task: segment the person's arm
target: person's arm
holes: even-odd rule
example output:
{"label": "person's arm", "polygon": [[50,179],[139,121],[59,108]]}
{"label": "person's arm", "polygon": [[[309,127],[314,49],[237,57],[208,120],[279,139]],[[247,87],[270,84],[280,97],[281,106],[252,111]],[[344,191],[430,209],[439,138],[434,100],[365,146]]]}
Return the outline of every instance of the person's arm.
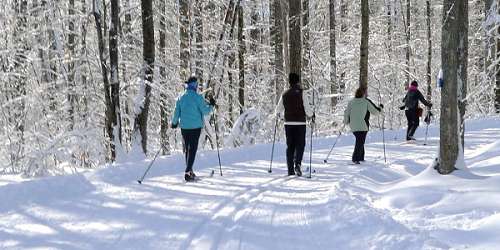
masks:
{"label": "person's arm", "polygon": [[197,102],[197,106],[200,111],[202,114],[204,116],[208,114],[213,110],[213,106],[209,105],[201,95],[198,95]]}
{"label": "person's arm", "polygon": [[307,117],[312,117],[314,114],[314,108],[311,104],[310,96],[304,91],[302,93],[302,97],[304,109],[305,113]]}
{"label": "person's arm", "polygon": [[348,104],[344,112],[344,119],[343,123],[346,125],[348,125],[350,122],[351,105],[351,102],[348,102]]}
{"label": "person's arm", "polygon": [[180,100],[179,98],[176,102],[174,113],[173,118],[172,116],[171,124],[172,128],[176,128],[178,126],[180,115],[180,106],[179,104]]}
{"label": "person's arm", "polygon": [[282,94],[279,99],[278,103],[275,107],[274,115],[277,119],[281,119],[283,116],[284,109],[283,102],[283,94]]}
{"label": "person's arm", "polygon": [[371,99],[367,98],[366,98],[369,102],[369,103],[375,107],[380,113],[382,110],[381,106],[379,106],[375,105]]}
{"label": "person's arm", "polygon": [[402,99],[403,105],[399,107],[400,110],[404,110],[406,107],[406,101],[408,97],[408,92],[403,99],[403,101]]}
{"label": "person's arm", "polygon": [[423,95],[420,91],[418,91],[418,95],[419,101],[423,103],[426,106],[430,108],[431,106],[432,108],[432,104],[425,99]]}
{"label": "person's arm", "polygon": [[367,99],[368,103],[367,107],[369,112],[372,114],[377,115],[380,113],[381,109],[379,109],[376,105],[371,102],[371,100]]}

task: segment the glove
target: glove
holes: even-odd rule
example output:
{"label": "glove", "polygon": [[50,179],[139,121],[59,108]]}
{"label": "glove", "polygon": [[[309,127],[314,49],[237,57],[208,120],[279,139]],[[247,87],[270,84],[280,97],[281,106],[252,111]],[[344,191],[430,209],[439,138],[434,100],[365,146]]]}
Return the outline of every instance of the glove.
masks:
{"label": "glove", "polygon": [[209,105],[214,106],[216,105],[216,102],[214,98],[212,97],[210,97],[209,100]]}
{"label": "glove", "polygon": [[400,110],[404,110],[405,108],[405,106],[403,106],[399,107]]}
{"label": "glove", "polygon": [[171,128],[174,129],[176,129],[178,126],[178,124],[171,124]]}
{"label": "glove", "polygon": [[383,104],[379,104],[379,108],[382,109],[384,108],[384,105]]}

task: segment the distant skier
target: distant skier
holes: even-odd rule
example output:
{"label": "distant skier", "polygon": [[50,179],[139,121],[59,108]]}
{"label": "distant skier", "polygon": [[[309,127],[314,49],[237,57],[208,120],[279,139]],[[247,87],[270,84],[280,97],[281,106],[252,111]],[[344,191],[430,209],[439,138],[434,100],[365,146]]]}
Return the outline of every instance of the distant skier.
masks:
{"label": "distant skier", "polygon": [[354,99],[350,100],[344,113],[344,124],[349,125],[356,139],[354,150],[352,157],[352,162],[355,164],[360,164],[360,162],[366,160],[364,159],[365,153],[364,146],[368,130],[369,130],[369,114],[377,115],[383,110],[383,105],[381,104],[377,107],[372,101],[367,98],[367,89],[363,87],[359,87],[355,92]]}
{"label": "distant skier", "polygon": [[290,88],[283,93],[278,104],[276,113],[279,117],[284,109],[284,112],[286,141],[287,145],[286,153],[287,159],[288,175],[295,175],[300,176],[302,175],[301,166],[305,146],[306,128],[306,116],[311,117],[314,121],[313,110],[309,103],[308,99],[299,85],[300,79],[299,75],[295,73],[289,73],[289,82]]}
{"label": "distant skier", "polygon": [[432,107],[432,103],[428,102],[421,93],[418,89],[418,81],[413,80],[408,88],[407,93],[403,100],[404,105],[400,107],[400,110],[405,110],[405,114],[407,119],[408,126],[407,130],[406,141],[415,140],[414,134],[419,125],[419,120],[423,113],[423,109],[419,107],[419,101],[421,102],[430,109]]}
{"label": "distant skier", "polygon": [[194,181],[196,176],[193,171],[193,166],[198,146],[199,139],[204,123],[203,117],[211,112],[215,104],[215,100],[211,96],[208,102],[199,94],[197,92],[198,85],[196,77],[190,77],[185,84],[186,90],[184,94],[177,99],[174,114],[172,119],[171,126],[174,129],[178,127],[180,122],[181,132],[183,139],[183,150],[185,155],[186,167],[184,179],[187,181]]}

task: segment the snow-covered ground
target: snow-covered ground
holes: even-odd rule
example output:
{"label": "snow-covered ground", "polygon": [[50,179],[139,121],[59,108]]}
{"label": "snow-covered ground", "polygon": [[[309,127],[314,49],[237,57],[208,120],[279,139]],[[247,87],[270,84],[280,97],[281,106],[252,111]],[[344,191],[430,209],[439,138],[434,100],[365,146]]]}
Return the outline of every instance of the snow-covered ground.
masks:
{"label": "snow-covered ground", "polygon": [[[381,132],[375,131],[369,133],[366,148],[366,162],[359,166],[349,165],[354,136],[346,135],[341,137],[326,165],[323,161],[336,137],[315,139],[312,158],[314,172],[312,178],[285,177],[284,143],[277,144],[272,174],[268,173],[271,144],[267,144],[221,151],[224,177],[218,176],[217,152],[206,151],[199,154],[194,168],[201,177],[215,168],[216,176],[193,183],[184,183],[182,174],[184,166],[182,155],[158,158],[142,186],[137,183],[149,161],[132,161],[96,171],[75,175],[51,177],[28,181],[11,176],[0,176],[0,249],[265,249],[500,249],[500,127],[500,118],[467,122],[465,159],[470,171],[455,171],[452,175],[442,176],[429,168],[437,152],[438,127],[430,126],[429,146],[402,143],[403,130],[386,132],[387,163],[384,162]],[[423,140],[425,127],[420,127],[416,137]],[[309,154],[307,150],[304,165],[308,166]]]}

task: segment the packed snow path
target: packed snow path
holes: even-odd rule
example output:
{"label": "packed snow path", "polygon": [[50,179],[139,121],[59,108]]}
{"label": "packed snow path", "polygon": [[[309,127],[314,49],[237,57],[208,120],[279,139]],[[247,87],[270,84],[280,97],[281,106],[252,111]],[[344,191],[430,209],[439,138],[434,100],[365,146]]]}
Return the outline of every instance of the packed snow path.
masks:
{"label": "packed snow path", "polygon": [[[179,155],[159,158],[141,186],[136,181],[150,161],[131,161],[104,169],[83,174],[45,178],[31,181],[21,181],[6,177],[0,178],[0,249],[264,249],[446,249],[450,248],[497,249],[500,244],[500,240],[497,236],[500,222],[500,119],[490,119],[468,123],[465,159],[471,171],[456,171],[454,175],[441,176],[428,168],[437,152],[437,127],[430,127],[429,146],[402,143],[403,131],[386,131],[387,163],[384,163],[381,133],[374,131],[369,134],[366,147],[366,162],[359,165],[349,165],[354,138],[349,134],[341,137],[327,164],[322,163],[336,137],[323,139],[315,138],[313,156],[313,178],[286,176],[283,142],[277,144],[272,174],[268,173],[271,145],[262,145],[221,151],[224,175],[219,176],[216,153],[205,151],[198,155],[194,168],[203,179],[195,183],[184,183],[183,178],[183,158]],[[416,137],[423,140],[425,128],[421,127]],[[308,166],[309,152],[305,152],[303,169]],[[212,169],[216,170],[214,177],[206,177]]]}

